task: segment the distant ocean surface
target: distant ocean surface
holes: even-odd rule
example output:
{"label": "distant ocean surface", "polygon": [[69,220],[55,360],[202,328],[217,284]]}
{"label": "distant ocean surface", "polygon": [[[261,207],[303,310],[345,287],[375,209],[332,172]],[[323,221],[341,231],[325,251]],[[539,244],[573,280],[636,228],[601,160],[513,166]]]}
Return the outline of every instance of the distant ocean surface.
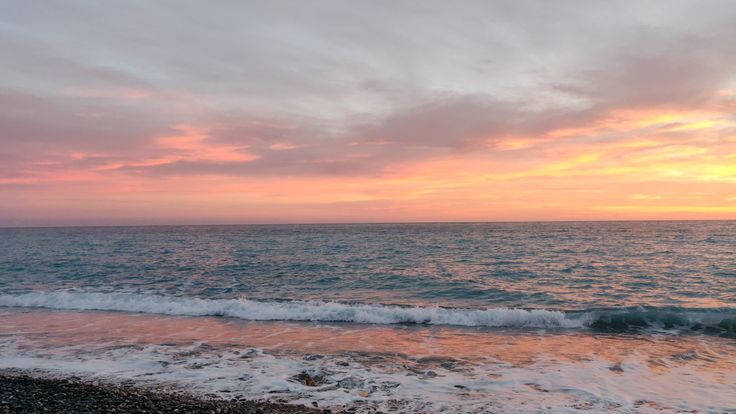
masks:
{"label": "distant ocean surface", "polygon": [[[618,222],[183,226],[0,229],[0,368],[38,369],[51,374],[71,373],[114,381],[131,380],[223,396],[287,401],[337,409],[351,405],[359,411],[438,412],[681,412],[736,412],[736,222]],[[302,372],[315,380],[304,385]]]}

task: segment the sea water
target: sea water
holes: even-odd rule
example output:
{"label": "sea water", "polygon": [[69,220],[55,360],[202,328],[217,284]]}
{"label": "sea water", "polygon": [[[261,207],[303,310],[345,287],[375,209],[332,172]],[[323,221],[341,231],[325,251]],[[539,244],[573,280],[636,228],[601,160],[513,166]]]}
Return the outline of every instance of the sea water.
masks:
{"label": "sea water", "polygon": [[[0,368],[34,369],[47,375],[77,375],[109,381],[129,381],[226,397],[293,402],[335,409],[354,406],[358,411],[435,412],[627,412],[736,412],[736,222],[616,222],[193,226],[0,229]],[[304,385],[300,373],[307,373],[314,381]]]}

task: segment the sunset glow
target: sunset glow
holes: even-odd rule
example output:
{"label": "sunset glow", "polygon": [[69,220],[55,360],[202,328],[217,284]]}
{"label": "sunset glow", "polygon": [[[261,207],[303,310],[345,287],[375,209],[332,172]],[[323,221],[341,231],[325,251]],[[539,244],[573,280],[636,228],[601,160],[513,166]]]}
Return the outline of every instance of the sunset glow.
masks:
{"label": "sunset glow", "polygon": [[[7,58],[0,71],[0,225],[327,222],[674,219],[736,219],[736,41],[736,16],[690,2],[673,4],[667,16],[639,3],[554,5],[537,4],[537,12],[484,4],[451,11],[439,4],[405,3],[387,8],[378,3],[347,4],[326,2],[285,8],[267,2],[241,11],[235,4],[202,14],[203,4],[171,5],[142,12],[144,1],[113,10],[109,5],[84,5],[85,19],[77,14],[83,7],[51,5],[42,13],[31,2],[0,6],[0,44]],[[185,37],[179,29],[182,20],[188,22]]]}

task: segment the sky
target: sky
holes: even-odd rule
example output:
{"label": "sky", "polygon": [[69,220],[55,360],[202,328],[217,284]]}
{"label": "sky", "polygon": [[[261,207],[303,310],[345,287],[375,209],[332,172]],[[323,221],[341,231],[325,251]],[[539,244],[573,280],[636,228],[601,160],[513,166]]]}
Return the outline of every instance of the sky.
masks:
{"label": "sky", "polygon": [[131,0],[111,2],[61,0],[45,2],[2,0],[0,6],[0,226],[252,223],[674,219],[736,219],[736,2],[730,0],[654,1],[335,1],[243,1]]}

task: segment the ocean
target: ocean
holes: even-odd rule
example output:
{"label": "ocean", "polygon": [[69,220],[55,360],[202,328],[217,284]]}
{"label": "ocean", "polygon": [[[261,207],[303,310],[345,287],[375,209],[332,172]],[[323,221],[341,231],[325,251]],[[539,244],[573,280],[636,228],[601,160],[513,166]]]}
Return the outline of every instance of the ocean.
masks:
{"label": "ocean", "polygon": [[73,375],[113,382],[132,382],[222,397],[280,401],[362,412],[480,413],[491,412],[736,412],[736,221],[601,222],[179,226],[0,229],[0,368],[18,368],[54,375]]}

